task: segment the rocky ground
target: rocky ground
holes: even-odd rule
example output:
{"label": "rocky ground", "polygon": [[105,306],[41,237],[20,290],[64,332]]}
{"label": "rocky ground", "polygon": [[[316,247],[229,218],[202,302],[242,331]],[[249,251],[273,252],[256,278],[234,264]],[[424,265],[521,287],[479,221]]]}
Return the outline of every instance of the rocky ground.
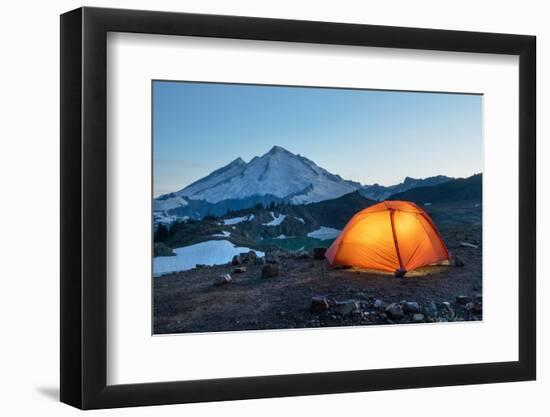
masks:
{"label": "rocky ground", "polygon": [[268,254],[267,261],[244,254],[226,265],[208,267],[200,266],[192,270],[154,278],[154,334],[323,327],[482,320],[482,247],[480,226],[462,227],[447,226],[440,231],[451,252],[463,262],[463,266],[429,266],[410,272],[403,278],[397,278],[392,275],[360,269],[329,269],[323,259],[315,259],[315,253],[290,253]]}

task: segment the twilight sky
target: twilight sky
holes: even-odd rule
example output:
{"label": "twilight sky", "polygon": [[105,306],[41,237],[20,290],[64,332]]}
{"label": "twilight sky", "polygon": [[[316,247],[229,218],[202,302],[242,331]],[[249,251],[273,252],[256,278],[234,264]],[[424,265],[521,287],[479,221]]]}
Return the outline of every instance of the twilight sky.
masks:
{"label": "twilight sky", "polygon": [[262,155],[277,144],[296,154],[301,154],[332,173],[365,184],[379,183],[389,185],[401,182],[405,176],[420,178],[441,174],[456,177],[465,177],[482,171],[482,95],[424,93],[297,87],[288,87],[153,81],[153,128],[154,196],[180,189],[239,157],[248,162],[252,157]]}

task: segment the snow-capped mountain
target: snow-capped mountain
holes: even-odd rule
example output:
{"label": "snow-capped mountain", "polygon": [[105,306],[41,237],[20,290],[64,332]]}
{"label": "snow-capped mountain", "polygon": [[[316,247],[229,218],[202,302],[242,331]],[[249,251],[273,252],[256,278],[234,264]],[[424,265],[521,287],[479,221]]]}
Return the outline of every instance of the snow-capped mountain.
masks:
{"label": "snow-capped mountain", "polygon": [[201,200],[213,203],[231,199],[245,199],[254,196],[272,196],[296,204],[317,202],[336,198],[359,189],[361,185],[355,182],[346,180],[318,166],[312,161],[302,156],[294,154],[279,146],[274,146],[270,151],[259,157],[255,157],[248,163],[239,158],[179,191],[173,194],[173,198],[181,198],[195,200]]}

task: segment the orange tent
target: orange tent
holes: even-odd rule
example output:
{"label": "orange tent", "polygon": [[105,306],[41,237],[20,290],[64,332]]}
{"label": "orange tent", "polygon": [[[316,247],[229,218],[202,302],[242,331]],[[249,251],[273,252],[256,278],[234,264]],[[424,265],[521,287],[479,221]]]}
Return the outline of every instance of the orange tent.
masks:
{"label": "orange tent", "polygon": [[348,222],[344,229],[327,251],[325,255],[331,266],[339,265],[360,267],[393,272],[398,270],[407,271],[423,266],[444,261],[450,261],[450,255],[433,222],[426,212],[413,203],[404,201],[383,201],[359,212]]}

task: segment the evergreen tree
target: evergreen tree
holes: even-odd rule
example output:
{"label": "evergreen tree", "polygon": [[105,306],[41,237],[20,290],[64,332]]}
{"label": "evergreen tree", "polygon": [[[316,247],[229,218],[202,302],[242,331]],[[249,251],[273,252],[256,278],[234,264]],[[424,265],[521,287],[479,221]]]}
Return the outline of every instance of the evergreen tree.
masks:
{"label": "evergreen tree", "polygon": [[156,231],[154,235],[154,241],[157,242],[163,242],[168,236],[169,238],[169,229],[162,223],[161,222],[158,226]]}

